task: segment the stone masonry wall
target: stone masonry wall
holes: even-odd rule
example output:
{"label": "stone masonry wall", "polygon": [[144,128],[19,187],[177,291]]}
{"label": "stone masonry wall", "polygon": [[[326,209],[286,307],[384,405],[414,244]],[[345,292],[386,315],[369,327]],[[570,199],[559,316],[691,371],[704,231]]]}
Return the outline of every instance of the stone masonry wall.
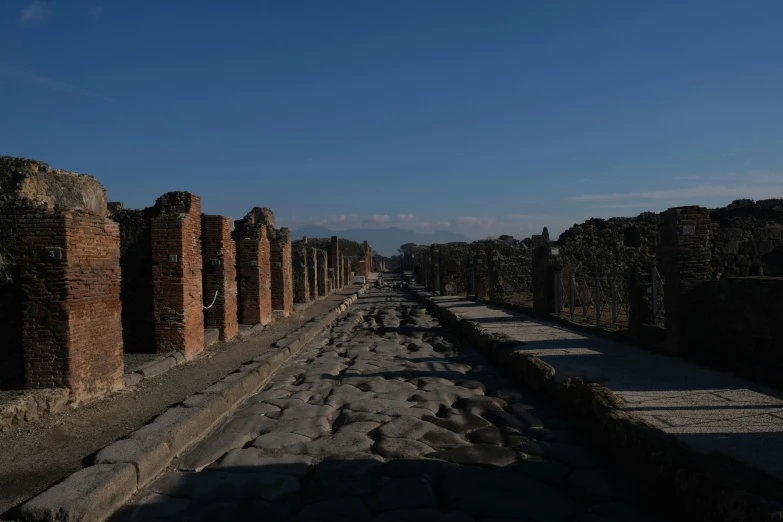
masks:
{"label": "stone masonry wall", "polygon": [[238,332],[238,311],[237,288],[236,255],[236,245],[231,236],[231,221],[226,217],[214,215],[202,215],[202,232],[203,282],[204,306],[209,306],[204,312],[204,328],[217,328],[220,333],[220,339],[224,341],[235,337]]}
{"label": "stone masonry wall", "polygon": [[752,277],[748,278],[732,278],[716,281],[708,281],[686,292],[683,296],[683,312],[681,324],[682,351],[694,358],[733,371],[739,371],[756,379],[778,385],[783,384],[783,325],[779,318],[783,315],[783,278]]}
{"label": "stone masonry wall", "polygon": [[341,276],[339,272],[340,257],[339,240],[337,236],[332,236],[329,252],[329,267],[331,270],[331,276],[333,279],[334,288],[340,288],[340,284]]}
{"label": "stone masonry wall", "polygon": [[649,273],[650,261],[656,255],[660,239],[659,226],[662,215],[648,212],[632,218],[591,219],[572,227],[564,232],[556,243],[561,258],[564,265],[576,267],[577,271],[589,273],[626,273],[630,272]]}
{"label": "stone masonry wall", "polygon": [[310,299],[310,288],[308,275],[307,258],[307,248],[299,242],[296,242],[292,248],[292,255],[293,301],[296,303],[307,303]]}
{"label": "stone masonry wall", "polygon": [[328,254],[326,250],[317,250],[317,255],[318,263],[317,267],[318,271],[318,292],[321,297],[325,296],[329,294],[329,285],[328,281],[329,277],[328,268]]}
{"label": "stone masonry wall", "polygon": [[783,203],[782,198],[756,201],[746,200],[738,200],[725,207],[711,211],[711,262],[713,279],[761,275],[774,276],[783,276]]}
{"label": "stone masonry wall", "polygon": [[440,254],[441,274],[440,289],[441,295],[463,295],[467,294],[470,275],[468,269],[472,255],[470,246],[466,243],[449,243],[440,245]]}
{"label": "stone masonry wall", "polygon": [[307,265],[309,289],[310,295],[309,293],[310,300],[317,300],[320,294],[318,280],[318,250],[310,246],[306,247]]}
{"label": "stone masonry wall", "polygon": [[83,210],[47,210],[39,208],[29,210],[19,222],[19,259],[22,300],[21,343],[24,360],[25,386],[29,388],[47,388],[68,387],[77,401],[99,396],[123,386],[122,332],[120,290],[120,242],[118,225],[110,220]]}
{"label": "stone masonry wall", "polygon": [[157,200],[162,214],[152,220],[152,257],[156,352],[162,353],[181,349],[188,359],[204,350],[204,325],[202,283],[201,223],[200,198],[187,192],[169,192]]}
{"label": "stone masonry wall", "polygon": [[476,252],[474,256],[474,293],[477,299],[489,299],[489,290],[487,278],[488,276],[488,267],[487,254],[486,250],[481,249]]}
{"label": "stone masonry wall", "polygon": [[288,317],[293,310],[293,287],[291,241],[290,231],[286,228],[274,230],[268,230],[270,237],[271,283],[272,309],[281,311],[284,317]]}

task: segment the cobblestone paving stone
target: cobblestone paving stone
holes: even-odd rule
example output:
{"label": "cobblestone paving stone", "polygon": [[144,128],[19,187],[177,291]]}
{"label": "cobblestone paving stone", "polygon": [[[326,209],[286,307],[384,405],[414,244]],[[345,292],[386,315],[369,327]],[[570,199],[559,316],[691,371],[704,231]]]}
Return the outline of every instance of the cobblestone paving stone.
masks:
{"label": "cobblestone paving stone", "polygon": [[283,367],[262,391],[246,400],[224,422],[179,460],[178,469],[169,471],[137,495],[113,519],[122,521],[189,520],[485,522],[500,521],[553,522],[640,522],[670,519],[653,513],[649,505],[624,487],[567,421],[510,382],[482,356],[446,332],[434,318],[399,291],[382,288],[369,292],[334,326]]}

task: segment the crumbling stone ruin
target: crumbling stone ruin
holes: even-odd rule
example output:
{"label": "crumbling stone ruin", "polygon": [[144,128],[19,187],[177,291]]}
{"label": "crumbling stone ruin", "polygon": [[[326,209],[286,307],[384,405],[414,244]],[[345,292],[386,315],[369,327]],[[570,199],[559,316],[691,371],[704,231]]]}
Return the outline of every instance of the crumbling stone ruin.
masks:
{"label": "crumbling stone ruin", "polygon": [[[590,309],[587,319],[596,325],[622,314],[630,337],[647,345],[651,343],[673,353],[683,353],[724,366],[742,366],[755,375],[765,375],[764,380],[783,382],[779,376],[783,361],[774,348],[783,340],[783,329],[765,327],[783,306],[783,298],[774,298],[780,280],[769,276],[783,276],[783,199],[755,201],[739,200],[723,208],[711,209],[693,206],[673,208],[659,214],[647,212],[632,218],[591,219],[569,228],[554,242],[545,233],[522,241],[507,239],[413,247],[403,254],[402,267],[413,271],[418,282],[443,295],[469,295],[510,306],[522,306],[539,314],[572,315]],[[709,305],[699,304],[710,298]],[[517,298],[523,293],[527,300]]]}
{"label": "crumbling stone ruin", "polygon": [[347,286],[352,283],[353,277],[358,276],[366,276],[370,273],[376,271],[371,246],[365,241],[361,243],[334,236],[330,238],[303,238],[301,242],[328,253],[328,278],[334,280],[337,285]]}
{"label": "crumbling stone ruin", "polygon": [[52,169],[44,163],[20,158],[0,157],[0,302],[0,323],[5,341],[0,352],[2,375],[0,385],[4,388],[68,388],[81,399],[91,398],[121,387],[123,382],[121,305],[120,298],[120,235],[118,225],[107,218],[106,191],[93,177]]}
{"label": "crumbling stone ruin", "polygon": [[350,284],[354,259],[345,252],[355,253],[357,244],[365,256],[370,246],[344,241],[346,250],[340,255],[341,240],[336,237],[308,244],[306,239],[293,245],[287,228],[276,228],[273,211],[257,206],[232,226],[225,216],[201,214],[201,198],[186,192],[170,192],[158,198],[154,206],[142,209],[125,209],[121,202],[108,202],[105,188],[93,177],[55,169],[35,160],[0,157],[0,324],[5,338],[0,349],[0,389],[49,388],[68,390],[72,404],[88,400],[124,386],[123,352],[168,353],[178,360],[191,359],[205,348],[205,330],[215,329],[224,342],[236,337],[241,325],[264,325],[273,321],[274,315],[289,316],[295,302],[308,303]]}

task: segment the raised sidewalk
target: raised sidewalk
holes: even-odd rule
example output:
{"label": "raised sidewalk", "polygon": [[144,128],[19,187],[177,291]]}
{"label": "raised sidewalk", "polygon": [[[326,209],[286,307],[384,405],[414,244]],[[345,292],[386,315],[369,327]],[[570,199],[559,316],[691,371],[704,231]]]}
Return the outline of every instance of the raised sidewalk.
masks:
{"label": "raised sidewalk", "polygon": [[[658,354],[582,332],[469,298],[436,295],[411,282],[408,286],[430,306],[438,309],[473,340],[491,338],[505,345],[502,357],[521,375],[537,364],[534,372],[547,365],[555,370],[548,388],[555,395],[563,393],[555,390],[569,382],[569,378],[582,378],[583,383],[597,383],[622,399],[615,404],[624,412],[675,437],[699,454],[717,453],[729,456],[740,463],[783,480],[783,394],[768,387],[750,382],[731,374],[710,369],[675,357]],[[513,357],[534,363],[511,362]],[[604,424],[599,415],[589,420]],[[659,450],[650,446],[650,453]],[[527,370],[515,369],[527,365]]]}

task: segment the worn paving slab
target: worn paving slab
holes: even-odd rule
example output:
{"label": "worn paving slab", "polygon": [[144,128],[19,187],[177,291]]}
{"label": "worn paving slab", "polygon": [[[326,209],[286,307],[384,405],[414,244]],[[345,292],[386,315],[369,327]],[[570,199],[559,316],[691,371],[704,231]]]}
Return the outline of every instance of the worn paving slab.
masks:
{"label": "worn paving slab", "polygon": [[[660,514],[610,468],[577,433],[567,430],[567,422],[506,380],[484,357],[443,329],[435,319],[399,291],[382,288],[366,293],[347,314],[279,370],[263,390],[249,398],[166,473],[137,494],[113,519],[117,521],[199,519],[306,521],[313,520],[395,521],[420,520],[486,521],[504,519],[534,522],[590,520],[587,516],[610,522],[629,520],[673,520]],[[621,509],[600,509],[608,502],[622,502]]]}
{"label": "worn paving slab", "polygon": [[625,409],[666,432],[675,435],[697,451],[725,453],[748,465],[761,469],[779,478],[783,478],[783,394],[771,388],[753,383],[729,373],[716,371],[678,358],[652,353],[633,346],[615,342],[494,306],[460,297],[435,295],[432,300],[439,306],[457,313],[464,319],[477,322],[490,333],[501,333],[525,344],[518,350],[526,354],[535,355],[556,369],[556,379],[583,376],[595,379],[618,394],[625,402]]}

